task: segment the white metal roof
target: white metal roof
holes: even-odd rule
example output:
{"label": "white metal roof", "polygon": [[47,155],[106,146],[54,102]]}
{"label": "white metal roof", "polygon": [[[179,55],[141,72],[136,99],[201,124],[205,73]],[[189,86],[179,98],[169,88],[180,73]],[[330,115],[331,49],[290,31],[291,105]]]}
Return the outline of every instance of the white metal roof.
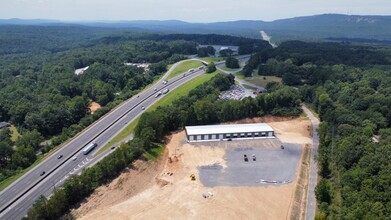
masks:
{"label": "white metal roof", "polygon": [[268,124],[264,123],[254,123],[252,124],[239,124],[217,125],[195,126],[186,126],[185,128],[188,135],[195,135],[212,134],[216,134],[237,133],[258,132],[274,131]]}

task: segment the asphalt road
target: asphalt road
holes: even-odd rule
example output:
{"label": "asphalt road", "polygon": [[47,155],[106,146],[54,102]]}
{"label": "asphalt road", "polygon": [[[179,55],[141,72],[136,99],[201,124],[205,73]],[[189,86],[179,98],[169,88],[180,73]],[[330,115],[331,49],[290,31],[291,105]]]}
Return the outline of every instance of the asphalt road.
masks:
{"label": "asphalt road", "polygon": [[[182,74],[169,80],[168,84],[164,85],[162,82],[178,64],[178,62],[153,86],[128,100],[104,116],[99,120],[84,130],[80,134],[35,167],[1,192],[0,195],[0,219],[21,219],[27,212],[37,198],[41,195],[50,196],[54,188],[60,186],[69,175],[80,173],[84,169],[110,153],[106,151],[102,156],[95,158],[92,156],[93,152],[103,146],[125,128],[125,126],[143,113],[142,106],[146,109],[163,96],[155,98],[156,93],[166,88],[172,90],[186,82],[204,73],[204,71],[200,70],[184,75]],[[84,155],[81,151],[85,146],[92,142],[97,143],[98,147],[88,155]],[[248,59],[250,56],[243,56],[239,59]],[[223,61],[215,65],[224,65]],[[45,171],[45,175],[39,176],[43,171]],[[58,159],[59,155],[63,155],[62,159]],[[78,157],[74,161],[73,157]]]}
{"label": "asphalt road", "polygon": [[315,195],[315,189],[317,182],[317,174],[318,176],[317,167],[317,162],[319,139],[318,132],[317,132],[319,125],[319,119],[317,119],[309,109],[303,106],[303,110],[309,118],[312,124],[313,128],[312,135],[313,133],[313,145],[311,158],[310,165],[310,173],[308,190],[307,195],[306,219],[307,220],[312,220],[315,218],[316,206],[317,205]]}

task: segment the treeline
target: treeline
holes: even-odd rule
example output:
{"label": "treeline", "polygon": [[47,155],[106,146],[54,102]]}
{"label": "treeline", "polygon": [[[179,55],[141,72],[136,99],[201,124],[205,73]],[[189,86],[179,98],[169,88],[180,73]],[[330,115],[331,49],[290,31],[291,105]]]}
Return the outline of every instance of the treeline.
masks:
{"label": "treeline", "polygon": [[29,53],[30,55],[34,53],[53,53],[78,48],[84,45],[89,45],[90,40],[94,40],[108,35],[114,31],[113,29],[105,28],[86,27],[76,26],[41,26],[33,25],[35,26],[23,25],[2,25],[0,29],[0,55]]}
{"label": "treeline", "polygon": [[[29,166],[34,163],[37,157],[35,152],[40,148],[40,142],[43,141],[43,138],[39,132],[35,130],[27,132],[14,143],[11,138],[11,132],[9,128],[0,129],[0,182],[11,176],[15,175],[21,170]],[[13,147],[15,144],[15,148]]]}
{"label": "treeline", "polygon": [[261,51],[265,49],[270,49],[272,48],[268,42],[263,40],[246,38],[242,37],[238,37],[225,35],[209,34],[147,34],[142,35],[128,34],[130,35],[122,34],[118,34],[120,35],[104,37],[100,41],[108,44],[117,43],[122,41],[133,40],[142,40],[165,41],[172,41],[181,40],[194,42],[198,44],[205,45],[224,45],[239,46],[239,54],[249,54],[255,52]]}
{"label": "treeline", "polygon": [[333,67],[333,74],[324,83],[316,85],[307,85],[300,88],[303,99],[314,107],[319,114],[322,121],[319,127],[320,142],[318,159],[319,167],[319,173],[322,178],[316,189],[316,195],[319,205],[318,219],[390,219],[391,213],[391,172],[390,168],[391,148],[391,110],[390,88],[391,84],[390,71],[373,68],[364,70],[340,65]]}
{"label": "treeline", "polygon": [[234,82],[233,75],[218,74],[212,80],[201,85],[190,92],[188,96],[183,97],[166,107],[158,107],[155,111],[143,113],[136,127],[135,132],[134,139],[128,143],[122,145],[114,152],[106,157],[96,165],[87,169],[79,176],[72,176],[66,181],[62,187],[55,190],[49,200],[42,196],[35,203],[28,213],[27,219],[58,219],[67,212],[72,207],[89,195],[99,186],[118,176],[123,169],[131,164],[132,161],[140,156],[157,142],[161,142],[164,136],[186,125],[191,125],[215,123],[268,114],[281,115],[297,115],[301,113],[299,93],[295,90],[288,87],[280,87],[268,95],[261,95],[256,98],[247,98],[242,101],[228,101],[218,100],[218,96],[221,91],[229,89]]}
{"label": "treeline", "polygon": [[363,68],[375,65],[391,65],[390,51],[384,48],[371,46],[364,46],[340,43],[313,43],[297,41],[289,41],[281,44],[278,48],[272,49],[266,49],[254,54],[244,68],[243,73],[246,76],[251,76],[255,70],[259,75],[272,75],[282,77],[285,84],[292,85],[315,84],[326,79],[329,74],[331,66],[341,64]]}

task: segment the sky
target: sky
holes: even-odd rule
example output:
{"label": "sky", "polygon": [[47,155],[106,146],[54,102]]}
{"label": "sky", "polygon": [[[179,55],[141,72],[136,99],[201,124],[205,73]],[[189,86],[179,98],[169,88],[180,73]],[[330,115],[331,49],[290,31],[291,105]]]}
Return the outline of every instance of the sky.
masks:
{"label": "sky", "polygon": [[269,21],[278,19],[319,14],[330,13],[362,15],[391,15],[391,0],[191,0],[89,0],[0,0],[0,19],[18,18],[25,19],[52,19],[68,21],[85,21],[108,20],[114,21],[123,20],[179,20],[191,22],[208,22],[241,20],[260,20]]}

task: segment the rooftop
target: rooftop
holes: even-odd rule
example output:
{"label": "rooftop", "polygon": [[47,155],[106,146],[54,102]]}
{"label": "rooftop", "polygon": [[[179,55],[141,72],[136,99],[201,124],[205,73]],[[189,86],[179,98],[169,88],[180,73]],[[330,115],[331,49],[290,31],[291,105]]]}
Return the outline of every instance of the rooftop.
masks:
{"label": "rooftop", "polygon": [[264,123],[255,123],[251,124],[238,124],[218,125],[214,125],[192,126],[186,126],[185,128],[188,135],[194,135],[211,134],[215,134],[234,133],[238,133],[257,132],[270,131],[274,131],[268,124]]}

